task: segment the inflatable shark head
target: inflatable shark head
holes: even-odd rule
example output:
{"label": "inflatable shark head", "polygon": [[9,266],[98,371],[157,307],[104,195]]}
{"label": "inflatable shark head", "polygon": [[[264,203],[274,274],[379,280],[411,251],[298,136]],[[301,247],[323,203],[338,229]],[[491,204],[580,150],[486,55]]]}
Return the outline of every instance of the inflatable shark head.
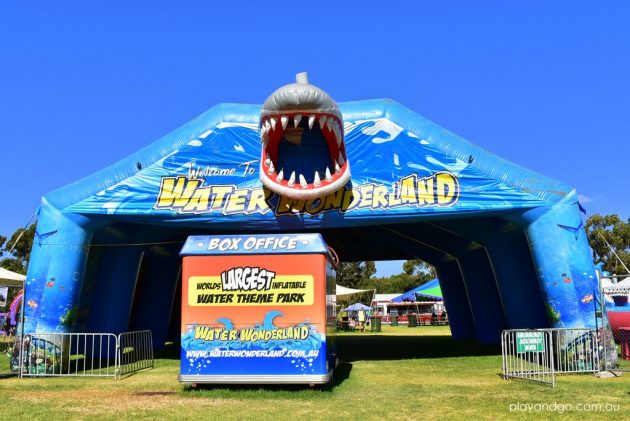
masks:
{"label": "inflatable shark head", "polygon": [[345,147],[342,115],[336,103],[326,92],[308,83],[306,72],[296,75],[296,83],[286,85],[278,89],[267,98],[262,107],[260,121],[260,131],[262,147],[260,166],[260,178],[263,185],[279,195],[295,199],[311,199],[322,197],[343,187],[350,179],[351,175]]}

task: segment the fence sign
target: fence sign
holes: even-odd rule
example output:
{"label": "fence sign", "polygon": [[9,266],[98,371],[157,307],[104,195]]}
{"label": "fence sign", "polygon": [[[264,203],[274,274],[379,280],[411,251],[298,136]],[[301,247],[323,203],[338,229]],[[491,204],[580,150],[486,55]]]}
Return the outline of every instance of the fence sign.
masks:
{"label": "fence sign", "polygon": [[534,352],[539,353],[544,351],[544,339],[543,332],[537,331],[530,332],[526,331],[516,332],[516,338],[517,353]]}

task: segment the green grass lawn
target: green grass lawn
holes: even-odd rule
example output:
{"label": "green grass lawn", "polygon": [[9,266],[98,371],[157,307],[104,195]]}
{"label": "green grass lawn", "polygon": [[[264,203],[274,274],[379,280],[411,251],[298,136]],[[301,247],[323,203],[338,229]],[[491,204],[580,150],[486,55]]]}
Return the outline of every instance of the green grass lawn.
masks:
{"label": "green grass lawn", "polygon": [[565,419],[627,419],[630,412],[630,373],[615,379],[598,379],[591,375],[558,375],[556,388],[520,381],[506,381],[500,378],[501,358],[498,346],[483,346],[471,341],[455,341],[450,338],[448,327],[421,327],[415,328],[383,326],[383,332],[378,334],[355,332],[344,333],[337,338],[341,361],[331,385],[318,388],[299,386],[209,386],[195,389],[178,383],[179,361],[166,353],[156,361],[155,369],[141,372],[118,381],[111,379],[60,378],[0,379],[0,393],[3,398],[0,419],[15,419],[19,417],[50,420],[97,419],[255,419],[259,420],[274,419],[394,419],[399,420],[440,419],[547,419],[560,414],[556,412],[510,412],[510,405],[563,404],[607,404],[620,405],[620,410],[613,412],[588,412],[575,410],[562,414]]}

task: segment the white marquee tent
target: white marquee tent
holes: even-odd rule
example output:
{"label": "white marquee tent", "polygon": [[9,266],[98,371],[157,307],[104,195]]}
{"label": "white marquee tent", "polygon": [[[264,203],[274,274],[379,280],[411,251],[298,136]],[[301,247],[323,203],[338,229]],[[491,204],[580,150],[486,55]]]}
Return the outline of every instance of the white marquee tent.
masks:
{"label": "white marquee tent", "polygon": [[10,286],[23,287],[26,276],[21,274],[16,273],[0,267],[0,286]]}

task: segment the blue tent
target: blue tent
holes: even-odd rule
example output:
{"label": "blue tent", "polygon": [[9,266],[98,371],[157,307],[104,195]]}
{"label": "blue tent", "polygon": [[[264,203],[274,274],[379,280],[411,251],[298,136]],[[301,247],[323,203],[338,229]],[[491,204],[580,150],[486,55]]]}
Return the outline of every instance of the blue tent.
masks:
{"label": "blue tent", "polygon": [[342,310],[343,311],[362,311],[360,310],[366,311],[371,310],[371,307],[365,305],[361,303],[355,303]]}
{"label": "blue tent", "polygon": [[443,300],[443,299],[440,287],[439,280],[436,278],[428,282],[410,290],[396,297],[391,300],[393,302],[416,301],[418,296],[439,301]]}

